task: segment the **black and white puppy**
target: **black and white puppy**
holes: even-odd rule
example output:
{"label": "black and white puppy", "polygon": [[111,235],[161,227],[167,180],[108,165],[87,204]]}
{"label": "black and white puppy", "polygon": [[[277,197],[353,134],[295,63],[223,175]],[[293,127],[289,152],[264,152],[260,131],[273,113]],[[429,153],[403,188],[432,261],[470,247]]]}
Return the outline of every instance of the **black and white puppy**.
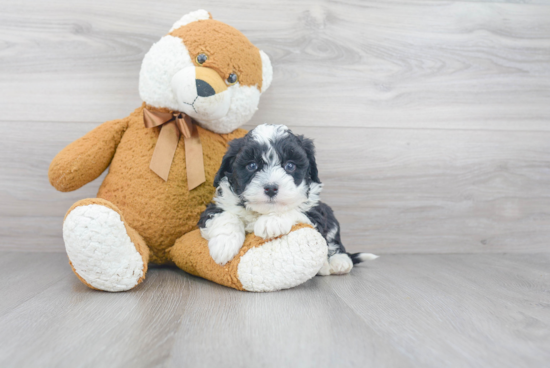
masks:
{"label": "black and white puppy", "polygon": [[346,252],[340,237],[340,226],[331,208],[320,201],[321,183],[319,179],[315,157],[313,141],[300,135],[294,135],[285,125],[269,125],[265,124],[257,127],[248,133],[245,137],[231,141],[213,184],[217,189],[213,201],[202,214],[198,225],[203,237],[208,240],[210,254],[217,263],[223,265],[232,259],[239,251],[245,239],[245,232],[251,232],[265,239],[277,237],[289,233],[293,225],[300,223],[312,224],[328,242],[328,259],[318,274],[324,275],[349,273],[355,263],[377,258],[377,256],[367,253],[350,254]]}

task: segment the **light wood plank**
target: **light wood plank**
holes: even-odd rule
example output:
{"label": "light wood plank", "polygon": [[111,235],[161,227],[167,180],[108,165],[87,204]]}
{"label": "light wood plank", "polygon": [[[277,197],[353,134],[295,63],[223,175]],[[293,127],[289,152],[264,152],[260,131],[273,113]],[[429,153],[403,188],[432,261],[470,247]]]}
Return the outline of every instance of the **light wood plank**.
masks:
{"label": "light wood plank", "polygon": [[180,272],[167,269],[150,271],[147,282],[130,292],[120,293],[110,293],[94,291],[81,284],[76,277],[65,278],[32,299],[0,317],[0,340],[3,344],[0,348],[0,362],[1,366],[88,367],[108,366],[112,367],[131,366],[143,367],[154,366],[167,359],[168,352],[173,343],[173,334],[183,311],[182,306],[186,299],[189,290],[188,277],[181,277]]}
{"label": "light wood plank", "polygon": [[58,282],[63,278],[72,275],[67,258],[58,254],[54,254],[34,253],[30,254],[24,253],[12,253],[2,252],[0,255],[0,296],[0,316],[9,311],[47,289]]}
{"label": "light wood plank", "polygon": [[466,129],[548,130],[550,86],[550,39],[550,6],[497,3],[398,1],[284,1],[259,3],[252,7],[220,2],[189,1],[184,4],[167,1],[156,2],[154,7],[146,0],[82,2],[19,0],[6,2],[0,17],[0,27],[6,46],[0,48],[0,105],[3,121],[62,121],[99,122],[125,116],[140,103],[137,88],[139,68],[144,54],[181,14],[199,8],[208,8],[216,18],[229,23],[245,32],[254,43],[271,55],[275,69],[275,82],[265,96],[254,122],[284,123],[308,126],[412,127]]}
{"label": "light wood plank", "polygon": [[170,355],[171,366],[178,367],[183,362],[190,367],[218,367],[222,366],[235,367],[374,367],[386,366],[399,367],[409,366],[408,359],[395,347],[388,348],[388,344],[366,324],[328,288],[315,279],[293,289],[270,294],[239,293],[203,280],[196,280],[200,287],[192,289],[187,306]]}
{"label": "light wood plank", "polygon": [[[544,367],[550,358],[550,297],[546,291],[550,279],[550,258],[549,254],[479,255],[455,255],[389,255],[357,267],[347,276],[317,277],[294,289],[269,294],[254,294],[232,290],[188,275],[176,269],[153,268],[141,286],[126,293],[107,293],[89,290],[73,276],[61,278],[20,304],[17,293],[5,293],[4,285],[0,286],[3,297],[14,303],[14,307],[0,315],[0,366],[112,367],[133,366],[213,367],[223,365],[235,367],[327,367],[332,366],[387,367]],[[65,260],[62,254],[0,254],[0,265],[12,264],[24,276],[33,272],[38,255]],[[42,278],[52,277],[58,271],[52,267],[35,272]],[[14,270],[0,267],[0,280],[13,276]],[[65,262],[63,272],[71,272]]]}
{"label": "light wood plank", "polygon": [[[394,348],[388,350],[386,344],[363,323],[327,288],[324,296],[313,282],[281,294],[255,294],[240,292],[192,277],[174,269],[152,269],[143,285],[130,292],[114,294],[94,291],[86,288],[75,278],[65,278],[32,299],[0,317],[0,365],[25,366],[30,365],[71,367],[76,365],[86,367],[104,366],[108,362],[109,367],[128,366],[146,367],[169,363],[179,367],[213,367],[222,364],[235,367],[256,366],[294,366],[315,367],[339,364],[356,366],[366,362],[376,367],[385,362],[398,367],[408,366],[406,359]],[[21,331],[14,337],[12,331]],[[27,266],[19,262],[20,267]]]}
{"label": "light wood plank", "polygon": [[391,340],[411,361],[414,366],[452,367],[457,366],[480,367],[546,367],[550,359],[550,298],[546,288],[550,280],[550,255],[532,255],[404,255],[384,256],[374,262],[356,268],[349,277],[323,279],[366,323],[383,337]]}
{"label": "light wood plank", "polygon": [[[332,128],[294,128],[295,132],[315,139],[321,179],[326,184],[321,198],[334,208],[342,226],[344,243],[350,251],[397,252],[508,252],[547,251],[550,234],[549,198],[550,178],[548,163],[550,134],[533,132]],[[63,251],[61,224],[66,211],[76,200],[95,196],[102,178],[73,193],[58,193],[50,186],[47,177],[49,162],[62,147],[94,127],[94,124],[48,123],[24,123],[18,124],[0,123],[0,129],[7,133],[0,141],[0,165],[4,168],[0,175],[0,249]]]}

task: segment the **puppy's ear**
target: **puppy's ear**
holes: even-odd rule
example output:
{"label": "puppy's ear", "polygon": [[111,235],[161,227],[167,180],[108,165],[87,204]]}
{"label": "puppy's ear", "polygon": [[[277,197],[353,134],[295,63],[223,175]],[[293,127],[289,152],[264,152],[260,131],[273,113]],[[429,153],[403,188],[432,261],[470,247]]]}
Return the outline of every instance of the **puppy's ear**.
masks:
{"label": "puppy's ear", "polygon": [[218,187],[221,180],[232,173],[232,166],[236,156],[244,144],[244,138],[238,138],[240,139],[235,139],[229,142],[229,147],[227,151],[222,160],[221,166],[216,175],[213,183],[214,187]]}
{"label": "puppy's ear", "polygon": [[318,175],[318,171],[315,156],[315,149],[314,144],[312,139],[306,138],[302,135],[296,136],[298,137],[306,153],[307,157],[309,161],[309,176],[312,181],[320,184],[321,182]]}

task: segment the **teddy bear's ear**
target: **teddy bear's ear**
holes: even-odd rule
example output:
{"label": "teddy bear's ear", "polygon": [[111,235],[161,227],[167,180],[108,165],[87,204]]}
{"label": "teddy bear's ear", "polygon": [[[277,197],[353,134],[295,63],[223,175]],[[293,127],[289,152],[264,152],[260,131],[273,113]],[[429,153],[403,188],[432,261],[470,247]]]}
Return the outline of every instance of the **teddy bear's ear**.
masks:
{"label": "teddy bear's ear", "polygon": [[193,12],[191,12],[185,15],[173,25],[169,32],[171,32],[179,28],[192,22],[201,20],[212,19],[212,17],[210,13],[205,10],[201,9]]}
{"label": "teddy bear's ear", "polygon": [[262,63],[262,84],[261,93],[265,92],[269,87],[271,84],[273,76],[273,72],[272,65],[270,59],[266,53],[264,51],[260,50],[260,54]]}

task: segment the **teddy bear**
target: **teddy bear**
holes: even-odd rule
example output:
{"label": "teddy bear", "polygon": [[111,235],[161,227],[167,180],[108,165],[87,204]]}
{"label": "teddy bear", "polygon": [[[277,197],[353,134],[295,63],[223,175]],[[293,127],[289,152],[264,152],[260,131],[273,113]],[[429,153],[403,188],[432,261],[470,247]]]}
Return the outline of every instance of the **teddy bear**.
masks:
{"label": "teddy bear", "polygon": [[297,224],[290,233],[273,239],[261,239],[249,233],[239,253],[224,265],[217,264],[210,255],[207,241],[201,237],[196,223],[215,193],[213,181],[229,142],[246,134],[245,130],[239,128],[250,120],[257,109],[260,97],[270,86],[273,72],[269,57],[250,42],[241,32],[226,24],[216,20],[205,10],[199,10],[185,15],[173,25],[169,32],[153,45],[143,59],[139,77],[139,91],[143,104],[125,118],[105,122],[64,148],[52,161],[48,174],[50,182],[58,191],[66,192],[73,191],[97,178],[108,168],[108,172],[99,189],[96,198],[81,199],[68,210],[63,223],[63,237],[70,265],[78,279],[92,289],[114,292],[132,290],[145,279],[149,264],[174,265],[189,273],[235,289],[264,292],[294,287],[314,277],[327,258],[327,243],[316,230],[307,224]]}

